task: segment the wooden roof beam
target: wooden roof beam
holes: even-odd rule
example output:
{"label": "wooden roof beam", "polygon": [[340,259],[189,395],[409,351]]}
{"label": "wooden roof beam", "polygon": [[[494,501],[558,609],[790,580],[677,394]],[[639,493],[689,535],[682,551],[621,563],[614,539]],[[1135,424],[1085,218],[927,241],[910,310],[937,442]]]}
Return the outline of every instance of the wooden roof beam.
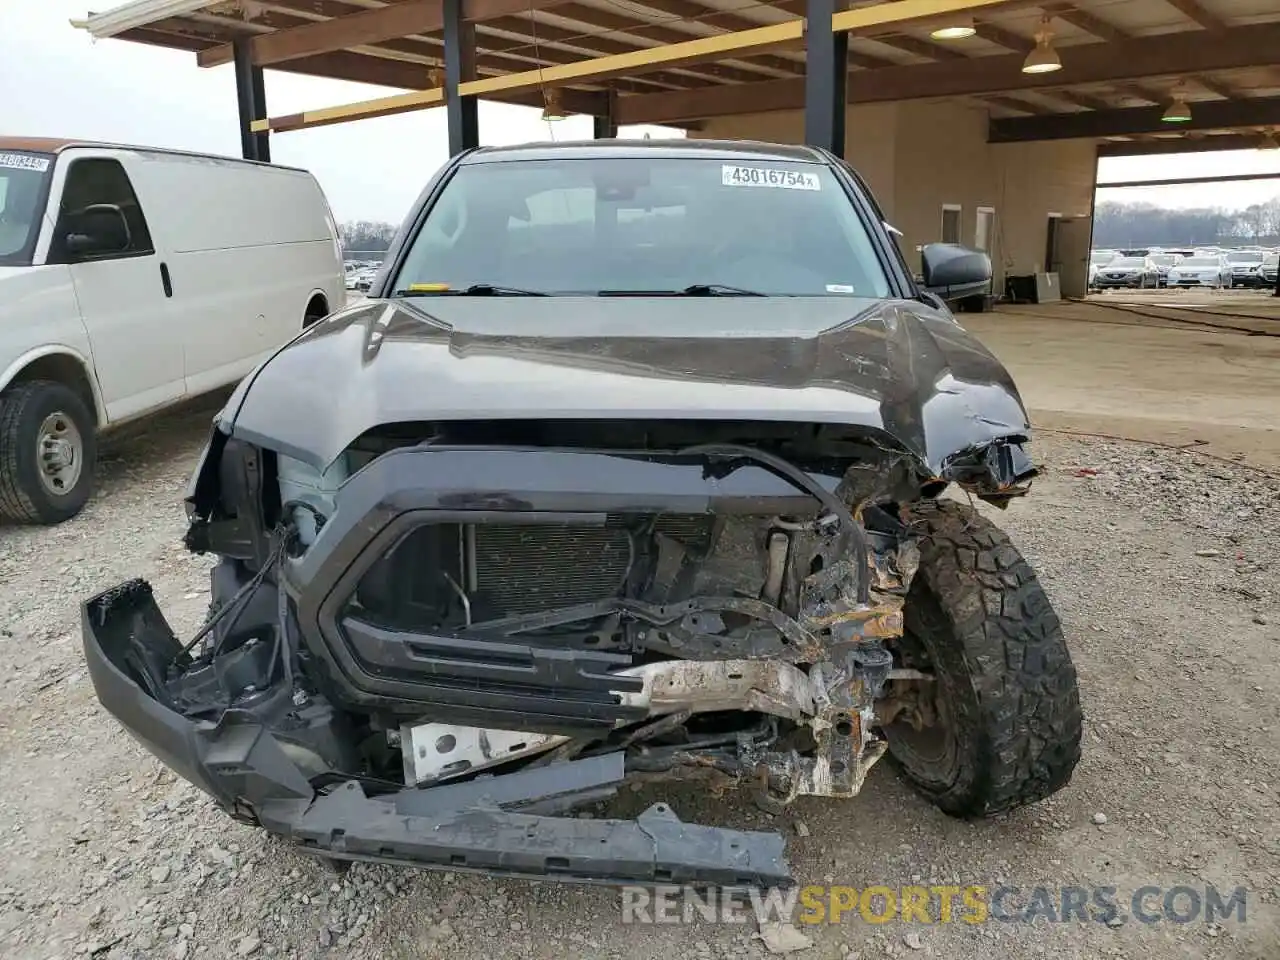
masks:
{"label": "wooden roof beam", "polygon": [[1196,0],[1166,0],[1164,1],[1202,28],[1214,32],[1222,31],[1228,28],[1226,22],[1207,10]]}
{"label": "wooden roof beam", "polygon": [[1255,133],[1241,133],[1185,138],[1165,139],[1123,142],[1109,142],[1098,144],[1099,157],[1175,154],[1216,151],[1258,149],[1262,135]]}
{"label": "wooden roof beam", "polygon": [[[411,38],[407,37],[330,53],[344,53],[374,61],[396,62],[412,68],[415,72],[401,71],[408,83],[395,84],[412,90],[429,87],[429,71],[443,63],[444,55],[442,41],[433,37]],[[501,74],[528,70],[539,65],[573,63],[582,60],[583,54],[543,45],[536,53],[530,48],[508,53],[502,50],[489,50],[481,43],[476,64],[486,74]],[[759,79],[759,75],[726,71],[733,76],[724,76],[718,67],[706,67],[704,74],[691,71],[681,73],[659,72],[618,82],[636,93],[655,92],[646,88],[689,89],[729,80],[752,81]],[[251,37],[268,35],[252,31],[261,25],[230,20],[218,26],[223,38],[229,29],[241,30]],[[153,24],[175,33],[185,32],[186,20],[171,20]],[[213,53],[219,48],[216,42],[213,46],[206,44],[204,53]],[[272,69],[285,69],[283,64],[273,65]]]}
{"label": "wooden roof beam", "polygon": [[[1114,110],[992,120],[989,129],[989,142],[1000,143],[1091,138],[1149,133],[1169,132],[1171,126],[1162,120],[1163,109],[1156,107],[1124,108]],[[1200,102],[1193,105],[1191,120],[1177,125],[1178,131],[1227,129],[1241,127],[1280,124],[1280,97],[1231,101]]]}
{"label": "wooden roof beam", "polygon": [[1070,4],[1060,3],[1046,6],[1042,8],[1045,15],[1059,19],[1102,40],[1113,43],[1122,43],[1132,38],[1129,34],[1105,20],[1091,13],[1078,9]]}
{"label": "wooden roof beam", "polygon": [[1112,109],[1113,105],[1102,98],[1069,90],[1046,91],[1045,95],[1057,100],[1064,101],[1089,110],[1105,110]]}
{"label": "wooden roof beam", "polygon": [[[422,89],[431,86],[431,71],[442,67],[444,60],[443,40],[435,35],[402,38],[330,53],[345,54],[374,62],[393,62],[413,67],[415,72],[402,71],[407,83],[397,84],[408,89]],[[506,39],[497,39],[494,50],[487,41],[496,39],[482,35],[477,37],[477,64],[482,74],[489,75],[528,71],[540,67],[578,62],[593,54],[562,49],[544,42],[535,50],[532,46],[521,47]],[[756,82],[762,75],[732,69],[716,64],[705,64],[696,69],[651,72],[642,78],[621,78],[611,84],[617,91],[631,93],[646,93],[664,89],[692,89],[725,82]],[[262,27],[256,24],[231,21],[212,35],[219,43],[225,40],[228,27],[248,32]],[[176,22],[181,30],[190,30],[190,25],[181,20]],[[619,45],[619,50],[624,52],[635,48]],[[283,63],[270,68],[283,71]]]}
{"label": "wooden roof beam", "polygon": [[1036,45],[1034,40],[1008,30],[991,23],[976,20],[975,27],[977,36],[989,42],[1015,52],[1025,54],[1030,52]]}
{"label": "wooden roof beam", "polygon": [[986,103],[1027,114],[1036,115],[1050,114],[1052,111],[1042,106],[1017,97],[996,95],[980,98]]}
{"label": "wooden roof beam", "polygon": [[[961,61],[884,68],[850,76],[847,96],[849,104],[1014,93],[1030,89],[1049,90],[1066,86],[1131,82],[1156,77],[1176,78],[1208,72],[1258,67],[1275,63],[1275,50],[1280,49],[1280,22],[1233,28],[1206,44],[1202,33],[1192,31],[1129,39],[1123,45],[1091,44],[1071,47],[1063,52],[1068,68],[1058,73],[1030,75],[1021,72],[1023,57],[1018,54],[974,58]],[[618,97],[618,120],[622,123],[660,123],[678,120],[795,109],[804,105],[804,80],[799,78],[683,92]]]}
{"label": "wooden roof beam", "polygon": [[[441,30],[443,26],[443,0],[405,0],[398,3],[261,34],[250,41],[251,59],[256,66],[271,66],[291,60]],[[464,15],[471,21],[487,20],[554,6],[562,0],[464,0]],[[230,62],[234,57],[229,43],[199,54],[199,66],[210,67]]]}
{"label": "wooden roof beam", "polygon": [[1167,103],[1171,98],[1169,94],[1161,90],[1157,90],[1147,84],[1137,82],[1113,83],[1112,88],[1122,95],[1134,99],[1156,105]]}
{"label": "wooden roof beam", "polygon": [[[693,35],[674,29],[661,22],[651,23],[613,11],[573,2],[564,2],[557,5],[551,12],[556,16],[577,22],[596,30],[615,34],[614,40],[630,49],[643,49],[646,45],[633,42],[633,38],[643,38],[662,44],[673,44],[697,38]],[[766,75],[772,76],[778,73],[803,76],[805,67],[802,62],[771,55],[753,57],[742,69],[751,68],[764,71]],[[700,18],[698,22],[720,30],[743,29],[758,26],[755,22],[689,4],[704,13],[710,12],[712,16]],[[505,25],[511,23],[509,31],[528,35],[532,33],[529,19],[514,21],[500,21]],[[533,26],[540,38],[547,25],[537,22]],[[671,5],[681,0],[662,0],[671,11],[682,9]],[[624,52],[601,49],[600,53]],[[594,39],[584,37],[584,44]],[[653,7],[661,12],[670,11]],[[740,26],[725,26],[736,23]]]}
{"label": "wooden roof beam", "polygon": [[872,38],[875,42],[895,49],[928,59],[936,61],[969,59],[967,55],[955,49],[906,35],[896,36],[879,36]]}
{"label": "wooden roof beam", "polygon": [[1237,99],[1241,94],[1228,84],[1214,78],[1202,75],[1197,75],[1191,78],[1195,84],[1207,91],[1228,100]]}

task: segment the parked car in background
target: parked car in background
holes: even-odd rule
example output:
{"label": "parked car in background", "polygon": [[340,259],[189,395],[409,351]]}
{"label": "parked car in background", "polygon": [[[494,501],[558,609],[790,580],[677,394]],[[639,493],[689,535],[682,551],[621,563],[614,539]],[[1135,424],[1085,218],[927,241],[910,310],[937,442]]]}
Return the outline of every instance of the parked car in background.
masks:
{"label": "parked car in background", "polygon": [[1280,270],[1280,254],[1274,252],[1266,255],[1259,269],[1259,278],[1262,285],[1269,286],[1274,286],[1277,282],[1277,275]]}
{"label": "parked car in background", "polygon": [[1088,289],[1096,289],[1096,277],[1099,269],[1118,257],[1117,251],[1111,250],[1093,250],[1090,255],[1088,279]]}
{"label": "parked car in background", "polygon": [[1158,287],[1167,287],[1167,279],[1170,269],[1178,264],[1183,258],[1179,254],[1163,252],[1151,254],[1149,258],[1156,267],[1158,275]]}
{"label": "parked car in background", "polygon": [[1167,286],[1172,287],[1189,287],[1196,286],[1222,289],[1232,287],[1231,269],[1224,256],[1217,254],[1212,255],[1198,255],[1186,258],[1170,269],[1167,278]]}
{"label": "parked car in background", "polygon": [[1098,270],[1094,282],[1096,289],[1127,288],[1156,288],[1159,284],[1159,272],[1154,262],[1148,257],[1119,257]]}
{"label": "parked car in background", "polygon": [[1226,260],[1231,272],[1232,286],[1241,287],[1261,286],[1260,270],[1266,254],[1261,250],[1241,250],[1230,250],[1226,254]]}
{"label": "parked car in background", "polygon": [[79,513],[92,491],[98,431],[240,379],[268,354],[344,302],[340,245],[330,209],[317,181],[304,170],[203,155],[117,145],[0,137],[0,515],[14,521],[54,523]]}

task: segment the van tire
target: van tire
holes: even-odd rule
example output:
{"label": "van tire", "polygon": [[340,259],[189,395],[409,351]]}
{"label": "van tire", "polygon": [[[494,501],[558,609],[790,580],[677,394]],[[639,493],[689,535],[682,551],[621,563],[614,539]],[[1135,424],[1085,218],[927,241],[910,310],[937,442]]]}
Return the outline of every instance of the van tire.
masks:
{"label": "van tire", "polygon": [[[0,517],[20,523],[55,524],[71,518],[80,512],[92,493],[96,463],[96,428],[94,418],[77,392],[64,384],[46,380],[34,380],[14,385],[0,395]],[[60,494],[49,489],[41,478],[38,448],[41,432],[48,420],[58,414],[64,416],[79,440],[79,470],[70,489]]]}

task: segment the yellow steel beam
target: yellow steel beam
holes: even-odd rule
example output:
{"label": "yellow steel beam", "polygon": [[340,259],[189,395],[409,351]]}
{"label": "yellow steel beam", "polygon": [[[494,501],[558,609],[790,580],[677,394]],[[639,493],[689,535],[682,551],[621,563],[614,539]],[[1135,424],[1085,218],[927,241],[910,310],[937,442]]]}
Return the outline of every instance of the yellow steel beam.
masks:
{"label": "yellow steel beam", "polygon": [[832,32],[859,32],[872,28],[876,28],[919,20],[934,20],[954,14],[986,10],[1015,3],[1020,0],[894,0],[872,6],[855,8],[836,13],[832,19]]}
{"label": "yellow steel beam", "polygon": [[329,125],[360,119],[384,116],[424,109],[444,103],[444,89],[434,88],[344,105],[307,111],[300,113],[251,121],[252,132],[283,132]]}

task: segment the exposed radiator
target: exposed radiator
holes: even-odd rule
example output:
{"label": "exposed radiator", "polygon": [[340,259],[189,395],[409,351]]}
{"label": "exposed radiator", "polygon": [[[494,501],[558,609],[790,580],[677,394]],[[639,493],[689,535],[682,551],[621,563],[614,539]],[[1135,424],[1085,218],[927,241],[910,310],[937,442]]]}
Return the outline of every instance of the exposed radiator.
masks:
{"label": "exposed radiator", "polygon": [[595,601],[619,595],[631,562],[632,550],[629,532],[619,527],[554,524],[480,524],[475,526],[475,591],[472,601],[478,619],[533,612]]}

